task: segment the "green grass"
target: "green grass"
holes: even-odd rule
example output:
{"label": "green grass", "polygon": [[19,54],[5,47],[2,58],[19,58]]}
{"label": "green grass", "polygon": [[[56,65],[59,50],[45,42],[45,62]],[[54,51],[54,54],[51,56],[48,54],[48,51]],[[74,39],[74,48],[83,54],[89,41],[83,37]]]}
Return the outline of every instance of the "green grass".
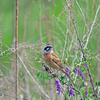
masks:
{"label": "green grass", "polygon": [[[59,56],[62,59],[63,63],[67,57],[68,60],[66,64],[67,65],[71,68],[71,76],[76,76],[74,75],[76,74],[72,71],[76,68],[79,68],[85,75],[85,76],[89,81],[88,73],[87,75],[87,70],[84,70],[85,62],[83,58],[82,59],[82,63],[80,60],[82,52],[81,52],[78,40],[77,39],[73,23],[72,23],[68,8],[67,9],[66,0],[54,0],[54,6],[52,0],[46,1],[48,0],[41,0],[41,7],[39,11],[39,0],[19,0],[19,5],[18,28],[18,53],[31,74],[39,84],[42,84],[40,86],[44,88],[44,89],[51,98],[53,94],[53,100],[60,100],[58,95],[56,92],[55,81],[54,83],[55,78],[51,78],[45,70],[42,65],[42,62],[44,62],[41,52],[43,52],[43,49],[48,42],[48,41],[52,44],[54,45],[55,51]],[[14,46],[15,26],[16,8],[15,1],[9,1],[1,0],[0,5],[0,27],[1,25],[0,32],[0,54],[1,52],[0,59],[0,75],[1,79],[0,81],[3,85],[0,88],[2,93],[9,96],[4,96],[4,100],[8,100],[5,98],[10,98],[10,100],[14,100],[13,99],[10,95],[15,95],[14,91],[15,87],[14,83],[15,81],[15,57],[14,52],[13,52],[8,48],[13,48]],[[79,7],[77,4],[75,0],[71,0],[70,3],[71,9],[71,13],[75,21],[76,29],[77,27],[79,37],[82,42],[82,44],[83,48],[86,43],[90,28],[95,18],[97,9],[100,3],[100,1],[98,0],[77,0]],[[87,58],[88,64],[94,84],[100,81],[100,67],[99,69],[100,63],[100,28],[100,8],[99,11],[97,15],[96,21],[92,29],[91,33],[89,37],[89,42],[87,46],[84,50],[86,58]],[[19,74],[19,79],[18,77],[19,83],[18,92],[19,100],[24,97],[30,100],[36,99],[37,100],[47,100],[47,99],[41,92],[41,91],[34,82],[23,66],[20,60],[18,60]],[[89,96],[93,94],[90,83],[88,81],[88,86],[85,88],[78,88],[79,84],[82,84],[81,79],[76,78],[79,80],[75,79],[76,83],[77,87],[76,87],[82,94],[82,96],[86,89],[88,89],[89,95],[86,100],[90,100],[88,99],[94,100],[94,98]],[[41,33],[38,32],[40,32],[39,27],[39,17],[41,20]],[[81,95],[76,93],[76,97],[78,95],[77,99],[80,99]],[[75,100],[73,97],[69,99],[67,94],[67,100]],[[68,93],[67,88],[65,88],[64,93]],[[58,73],[58,78],[60,78],[62,74],[61,72],[59,75]],[[62,99],[64,100],[66,96],[63,95]],[[41,19],[39,16],[40,11],[41,13]],[[100,97],[100,92],[98,95],[99,99]],[[96,55],[98,60],[95,59]],[[42,34],[42,37],[40,37],[40,34]],[[42,38],[42,41],[39,39]]]}

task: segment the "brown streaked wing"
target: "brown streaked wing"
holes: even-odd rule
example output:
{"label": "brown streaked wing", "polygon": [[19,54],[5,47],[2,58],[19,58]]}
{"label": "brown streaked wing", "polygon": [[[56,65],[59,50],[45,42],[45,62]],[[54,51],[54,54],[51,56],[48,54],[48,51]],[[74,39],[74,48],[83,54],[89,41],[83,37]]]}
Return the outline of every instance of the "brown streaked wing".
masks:
{"label": "brown streaked wing", "polygon": [[55,62],[59,67],[60,68],[64,68],[64,66],[62,62],[58,56],[53,52],[51,55],[53,56],[51,57],[53,62]]}

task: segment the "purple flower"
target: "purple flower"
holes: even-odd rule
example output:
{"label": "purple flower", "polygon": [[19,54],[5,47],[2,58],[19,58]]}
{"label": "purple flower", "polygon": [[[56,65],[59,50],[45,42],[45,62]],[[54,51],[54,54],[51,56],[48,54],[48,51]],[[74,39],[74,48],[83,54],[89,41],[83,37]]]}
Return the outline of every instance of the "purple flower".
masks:
{"label": "purple flower", "polygon": [[85,79],[84,75],[77,67],[75,70],[76,74],[77,72],[79,76],[82,77],[82,80]]}
{"label": "purple flower", "polygon": [[83,93],[87,96],[88,96],[88,92]]}
{"label": "purple flower", "polygon": [[69,97],[73,96],[71,95],[75,96],[74,92],[72,87],[70,85]]}
{"label": "purple flower", "polygon": [[86,85],[84,81],[83,83],[83,87],[87,86]]}
{"label": "purple flower", "polygon": [[58,92],[58,95],[61,95],[61,92],[60,81],[57,77],[55,80],[55,84]]}
{"label": "purple flower", "polygon": [[[85,94],[85,97],[88,97],[88,92],[83,93]],[[84,100],[82,99],[81,99],[79,100]]]}
{"label": "purple flower", "polygon": [[70,70],[70,69],[69,66],[66,70],[68,76],[70,76],[69,72]]}
{"label": "purple flower", "polygon": [[89,84],[87,82],[83,82],[83,87],[87,86]]}

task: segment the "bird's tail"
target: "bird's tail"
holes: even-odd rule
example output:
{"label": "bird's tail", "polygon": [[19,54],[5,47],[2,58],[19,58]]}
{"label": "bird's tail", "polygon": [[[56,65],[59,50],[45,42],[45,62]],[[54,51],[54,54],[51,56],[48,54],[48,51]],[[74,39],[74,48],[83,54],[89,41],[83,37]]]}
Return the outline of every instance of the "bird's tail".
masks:
{"label": "bird's tail", "polygon": [[61,68],[61,71],[66,74],[69,79],[74,86],[75,86],[75,85],[71,78],[70,77],[67,73],[65,69]]}
{"label": "bird's tail", "polygon": [[73,85],[75,86],[74,82],[72,80],[65,70],[62,70],[62,72],[64,72],[67,76]]}
{"label": "bird's tail", "polygon": [[69,75],[68,76],[66,72],[66,74],[67,76],[73,85],[75,86],[74,82],[72,80]]}

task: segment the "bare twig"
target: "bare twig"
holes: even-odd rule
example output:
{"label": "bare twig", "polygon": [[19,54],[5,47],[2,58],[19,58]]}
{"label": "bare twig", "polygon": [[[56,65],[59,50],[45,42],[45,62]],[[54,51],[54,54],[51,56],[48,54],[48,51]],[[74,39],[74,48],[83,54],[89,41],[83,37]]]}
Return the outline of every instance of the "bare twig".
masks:
{"label": "bare twig", "polygon": [[53,42],[52,43],[54,47],[54,0],[52,2],[52,40]]}
{"label": "bare twig", "polygon": [[31,74],[24,63],[20,56],[18,54],[18,57],[20,60],[23,66],[26,70],[29,75],[37,86],[43,94],[45,96],[49,99],[47,100],[50,100],[50,98],[46,92],[45,91],[36,80]]}
{"label": "bare twig", "polygon": [[1,29],[1,25],[0,28],[0,55],[2,51],[2,40]]}
{"label": "bare twig", "polygon": [[64,58],[64,54],[67,42],[67,35],[69,31],[67,30],[65,38],[65,42],[63,50],[62,59]]}
{"label": "bare twig", "polygon": [[[66,3],[68,7],[71,17],[71,19],[75,29],[77,38],[79,42],[80,47],[82,51],[84,60],[85,60],[85,64],[88,74],[90,78],[90,82],[92,86],[93,92],[94,92],[95,100],[98,100],[97,96],[95,92],[93,81],[90,73],[89,68],[87,64],[87,60],[85,56],[85,54],[83,50],[82,44],[79,38],[77,29],[76,28],[75,22],[72,16],[70,7],[69,6],[67,2],[67,0],[66,1]],[[93,27],[93,26],[92,25],[92,27]]]}
{"label": "bare twig", "polygon": [[47,68],[43,62],[42,64],[43,66],[47,72],[51,74],[52,73],[48,67]]}
{"label": "bare twig", "polygon": [[39,32],[40,42],[42,42],[42,38],[41,27],[41,0],[39,0]]}
{"label": "bare twig", "polygon": [[[96,13],[94,20],[90,28],[91,29],[86,32],[88,33],[89,31],[89,34],[87,36],[86,42],[83,48],[84,49],[86,49],[88,44],[91,33],[93,29],[93,27],[96,21],[99,9],[100,9],[100,5],[99,5],[97,10]],[[80,61],[82,61],[83,53],[81,53]]]}
{"label": "bare twig", "polygon": [[89,40],[89,38],[93,29],[93,27],[96,21],[99,9],[100,9],[100,5],[99,5],[97,10],[95,16],[94,20],[90,28],[89,34],[88,34],[85,45],[83,49],[85,49],[87,47]]}
{"label": "bare twig", "polygon": [[86,27],[87,27],[87,26],[84,14],[78,2],[76,1],[78,0],[75,0],[77,5],[79,8],[82,14]]}
{"label": "bare twig", "polygon": [[16,61],[15,63],[16,67],[16,74],[15,77],[16,75],[15,80],[15,99],[17,100],[18,96],[18,53],[17,49],[18,43],[18,0],[16,0],[16,23],[15,36],[15,50],[16,50],[15,54],[16,58],[15,57]]}
{"label": "bare twig", "polygon": [[60,17],[64,11],[61,11],[61,12],[57,18],[57,23],[56,23],[59,28],[59,29],[62,33],[64,37],[65,35],[65,34],[63,30],[62,29],[59,24],[60,18]]}

